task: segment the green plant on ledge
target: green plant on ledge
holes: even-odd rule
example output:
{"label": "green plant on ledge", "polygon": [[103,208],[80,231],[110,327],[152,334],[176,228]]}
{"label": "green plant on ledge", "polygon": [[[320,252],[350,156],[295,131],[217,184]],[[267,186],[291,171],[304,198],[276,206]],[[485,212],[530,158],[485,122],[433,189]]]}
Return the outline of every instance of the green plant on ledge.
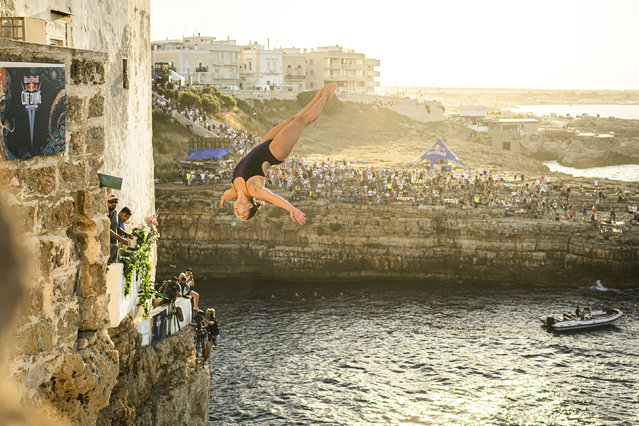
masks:
{"label": "green plant on ledge", "polygon": [[134,228],[132,234],[136,239],[136,245],[132,247],[125,247],[119,257],[119,261],[123,263],[124,281],[124,296],[130,295],[134,274],[138,274],[140,285],[138,293],[138,305],[143,306],[143,317],[148,318],[150,310],[148,300],[151,299],[153,287],[151,280],[152,262],[152,251],[159,236],[158,232],[154,227]]}

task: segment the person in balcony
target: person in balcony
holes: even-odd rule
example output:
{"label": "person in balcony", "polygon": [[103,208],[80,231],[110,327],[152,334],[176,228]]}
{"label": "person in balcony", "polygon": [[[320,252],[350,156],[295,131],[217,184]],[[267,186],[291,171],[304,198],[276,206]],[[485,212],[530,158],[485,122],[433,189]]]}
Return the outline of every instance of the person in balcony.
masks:
{"label": "person in balcony", "polygon": [[270,130],[265,136],[263,141],[250,151],[237,165],[234,170],[230,189],[225,191],[221,199],[220,208],[224,205],[227,200],[234,199],[234,211],[236,216],[244,221],[248,221],[255,216],[262,204],[256,200],[264,200],[289,212],[292,221],[303,225],[306,221],[305,214],[295,207],[287,200],[265,188],[265,177],[269,167],[280,164],[289,156],[293,148],[299,139],[304,129],[318,118],[326,102],[332,98],[336,85],[332,84],[324,87],[318,91],[313,99],[297,114]]}
{"label": "person in balcony", "polygon": [[118,214],[118,235],[123,236],[128,239],[132,239],[133,235],[125,231],[125,223],[130,219],[132,215],[132,211],[127,207],[123,207]]}
{"label": "person in balcony", "polygon": [[108,214],[107,215],[110,221],[110,256],[108,260],[108,264],[115,262],[118,256],[118,242],[128,246],[128,240],[118,234],[119,225],[118,222],[118,216],[116,212],[116,208],[118,203],[118,197],[112,194],[107,197]]}

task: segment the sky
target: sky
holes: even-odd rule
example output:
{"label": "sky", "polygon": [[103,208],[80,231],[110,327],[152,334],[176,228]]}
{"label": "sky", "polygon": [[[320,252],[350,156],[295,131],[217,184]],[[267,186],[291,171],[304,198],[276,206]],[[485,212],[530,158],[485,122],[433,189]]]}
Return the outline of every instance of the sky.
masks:
{"label": "sky", "polygon": [[338,45],[380,60],[378,81],[384,86],[568,89],[639,89],[639,0],[538,0],[534,1],[512,0],[505,1],[419,0],[321,0],[317,1],[291,0],[151,0],[151,36],[153,41],[197,35],[236,40],[240,45],[255,41],[271,48],[287,47],[308,48]]}

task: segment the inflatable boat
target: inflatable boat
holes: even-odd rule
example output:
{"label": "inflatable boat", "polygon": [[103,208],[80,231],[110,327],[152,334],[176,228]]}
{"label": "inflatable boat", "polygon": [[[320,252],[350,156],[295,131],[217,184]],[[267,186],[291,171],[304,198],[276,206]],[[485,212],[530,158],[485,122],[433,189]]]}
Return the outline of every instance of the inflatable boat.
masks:
{"label": "inflatable boat", "polygon": [[556,314],[540,317],[541,322],[550,328],[558,331],[591,328],[612,324],[618,320],[623,316],[623,311],[616,309],[604,309],[606,310],[582,311],[578,311],[574,314]]}

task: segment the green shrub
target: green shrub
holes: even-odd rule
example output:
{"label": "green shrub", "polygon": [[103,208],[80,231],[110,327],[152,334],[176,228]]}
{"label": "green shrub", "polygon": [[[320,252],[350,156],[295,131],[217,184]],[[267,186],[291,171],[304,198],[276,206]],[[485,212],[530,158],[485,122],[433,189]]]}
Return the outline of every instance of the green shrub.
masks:
{"label": "green shrub", "polygon": [[187,107],[197,107],[201,106],[202,100],[200,96],[193,92],[189,91],[184,91],[179,95],[178,100],[181,104]]}
{"label": "green shrub", "polygon": [[214,87],[212,86],[208,86],[210,87],[203,88],[201,92],[203,94],[216,95],[220,92]]}
{"label": "green shrub", "polygon": [[218,114],[221,110],[221,106],[218,98],[213,96],[209,94],[202,94],[202,100],[201,104],[204,111],[210,114]]}
{"label": "green shrub", "polygon": [[219,94],[219,95],[221,103],[225,110],[231,110],[237,106],[237,100],[235,97],[222,93]]}

